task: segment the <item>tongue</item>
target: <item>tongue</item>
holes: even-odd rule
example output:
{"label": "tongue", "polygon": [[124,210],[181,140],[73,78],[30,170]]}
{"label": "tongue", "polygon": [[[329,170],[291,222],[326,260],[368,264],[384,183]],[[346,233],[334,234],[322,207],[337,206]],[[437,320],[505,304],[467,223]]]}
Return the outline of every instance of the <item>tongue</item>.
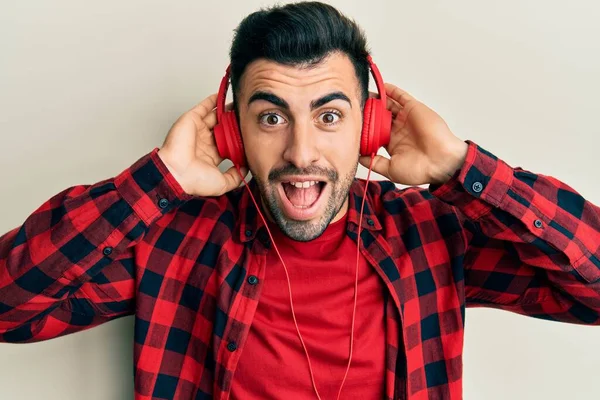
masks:
{"label": "tongue", "polygon": [[283,188],[289,201],[295,206],[300,207],[308,207],[312,205],[318,198],[320,193],[320,184],[315,184],[307,188],[298,188],[288,183],[283,183]]}

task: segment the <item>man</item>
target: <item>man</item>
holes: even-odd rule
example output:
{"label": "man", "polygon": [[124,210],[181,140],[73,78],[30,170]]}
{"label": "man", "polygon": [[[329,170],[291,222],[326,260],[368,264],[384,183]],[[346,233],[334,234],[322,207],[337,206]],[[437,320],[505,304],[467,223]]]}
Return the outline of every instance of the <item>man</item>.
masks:
{"label": "man", "polygon": [[[22,225],[0,238],[0,340],[7,342],[40,341],[86,329],[122,316],[135,314],[135,399],[330,399],[461,399],[462,350],[465,306],[489,306],[551,320],[600,325],[600,210],[558,179],[511,167],[473,142],[458,139],[436,113],[393,84],[385,86],[393,122],[387,158],[376,156],[372,168],[390,181],[368,183],[364,215],[359,222],[365,180],[354,179],[358,162],[369,167],[370,157],[358,157],[364,105],[369,93],[366,40],[358,27],[327,4],[301,3],[260,11],[245,18],[238,28],[231,49],[232,88],[248,166],[254,179],[248,183],[268,221],[264,226],[235,168],[222,173],[212,130],[216,123],[214,94],[180,117],[172,127],[162,147],[145,156],[116,177],[93,185],[68,188],[41,206]],[[356,316],[353,303],[356,252],[360,252]],[[400,191],[394,184],[414,185],[429,184],[427,190],[415,186]],[[358,246],[358,224],[363,225]]]}

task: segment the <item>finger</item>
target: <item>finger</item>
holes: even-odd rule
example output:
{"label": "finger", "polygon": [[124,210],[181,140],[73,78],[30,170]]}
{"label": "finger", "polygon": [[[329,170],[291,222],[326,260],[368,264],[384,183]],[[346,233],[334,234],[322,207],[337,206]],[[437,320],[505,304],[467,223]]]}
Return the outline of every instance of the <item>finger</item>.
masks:
{"label": "finger", "polygon": [[416,99],[408,93],[402,89],[394,85],[389,83],[385,83],[386,94],[391,98],[397,102],[403,107],[409,102]]}
{"label": "finger", "polygon": [[[376,155],[374,158],[372,165],[372,171],[377,173],[389,179],[390,179],[389,172],[390,160],[384,156]],[[369,168],[371,161],[371,156],[364,156],[360,157],[359,161],[365,168]]]}
{"label": "finger", "polygon": [[[239,173],[236,166],[232,166],[223,174],[225,178],[226,183],[225,188],[225,193],[235,189],[240,186],[240,185],[248,173],[248,169],[242,166]],[[239,175],[241,171],[241,176]]]}
{"label": "finger", "polygon": [[217,123],[217,119],[216,110],[215,108],[214,110],[210,111],[203,119],[204,122],[209,129],[212,130]]}
{"label": "finger", "polygon": [[208,115],[216,106],[217,94],[213,94],[208,97],[199,103],[190,110],[198,114],[202,118]]}
{"label": "finger", "polygon": [[402,108],[399,103],[394,100],[390,97],[387,97],[386,99],[387,105],[386,103],[386,108],[392,112],[392,115],[394,119],[402,110]]}

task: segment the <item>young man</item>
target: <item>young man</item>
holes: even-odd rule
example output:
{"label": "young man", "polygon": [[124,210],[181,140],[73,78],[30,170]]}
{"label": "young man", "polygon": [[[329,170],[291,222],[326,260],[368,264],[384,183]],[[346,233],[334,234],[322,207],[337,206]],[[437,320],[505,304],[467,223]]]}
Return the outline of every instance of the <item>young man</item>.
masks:
{"label": "young man", "polygon": [[[333,399],[460,399],[465,306],[495,307],[536,317],[582,324],[600,324],[600,210],[558,179],[511,167],[474,143],[456,138],[439,115],[401,89],[387,83],[388,107],[393,117],[391,139],[386,149],[392,158],[375,157],[372,168],[390,181],[369,182],[362,221],[360,211],[366,181],[355,179],[358,162],[369,167],[370,157],[359,157],[364,104],[367,99],[369,70],[365,37],[356,25],[330,6],[319,3],[299,3],[253,13],[241,22],[231,48],[232,87],[247,163],[254,179],[248,183],[268,221],[265,226],[234,167],[223,174],[212,130],[216,123],[216,96],[211,96],[177,119],[161,148],[143,157],[117,177],[89,186],[72,187],[53,197],[30,216],[24,224],[0,238],[0,341],[29,343],[80,331],[125,315],[135,315],[135,399]],[[399,190],[394,184],[430,185]],[[354,316],[355,278],[359,292]]]}

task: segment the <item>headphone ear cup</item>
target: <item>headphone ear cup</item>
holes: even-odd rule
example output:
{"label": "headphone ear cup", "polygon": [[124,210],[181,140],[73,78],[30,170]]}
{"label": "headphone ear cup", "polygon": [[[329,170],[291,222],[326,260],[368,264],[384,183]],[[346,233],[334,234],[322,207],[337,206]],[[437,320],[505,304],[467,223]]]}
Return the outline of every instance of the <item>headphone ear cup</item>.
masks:
{"label": "headphone ear cup", "polygon": [[228,127],[230,134],[228,137],[231,139],[230,150],[231,161],[236,165],[242,167],[247,165],[246,161],[244,149],[240,130],[238,124],[236,116],[234,111],[229,111],[224,114],[224,118],[228,123]]}
{"label": "headphone ear cup", "polygon": [[380,99],[370,98],[365,104],[363,119],[363,129],[361,137],[361,156],[369,156],[372,154],[376,154],[380,147],[386,146],[389,144],[391,129],[392,115],[385,105]]}
{"label": "headphone ear cup", "polygon": [[366,102],[364,107],[363,116],[363,125],[361,134],[360,155],[365,156],[370,155],[369,151],[370,147],[372,122],[371,118],[372,114],[373,99],[369,98]]}
{"label": "headphone ear cup", "polygon": [[377,99],[378,107],[378,118],[379,122],[378,127],[378,135],[376,139],[373,144],[376,153],[379,148],[388,146],[390,142],[392,125],[392,112],[388,110],[385,102],[380,99]]}
{"label": "headphone ear cup", "polygon": [[246,162],[242,139],[238,125],[236,116],[234,111],[227,111],[222,114],[221,120],[214,128],[214,136],[218,151],[221,157],[232,161],[234,165],[242,167],[246,166]]}

